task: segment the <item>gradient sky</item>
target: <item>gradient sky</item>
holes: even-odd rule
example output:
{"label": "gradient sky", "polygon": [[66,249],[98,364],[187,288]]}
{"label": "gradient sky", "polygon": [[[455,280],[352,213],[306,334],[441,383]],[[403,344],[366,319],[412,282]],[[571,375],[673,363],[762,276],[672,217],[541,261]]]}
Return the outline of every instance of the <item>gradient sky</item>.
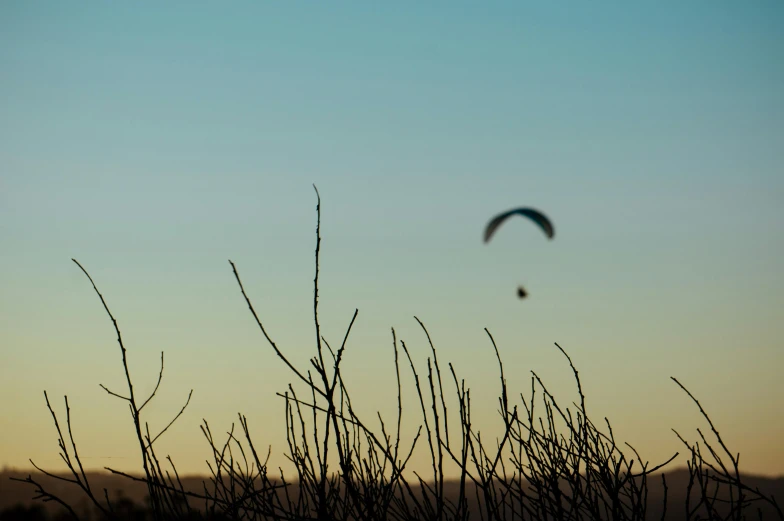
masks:
{"label": "gradient sky", "polygon": [[[131,422],[125,406],[99,389],[100,382],[120,392],[124,379],[114,332],[92,288],[70,257],[87,267],[120,323],[139,393],[153,389],[160,350],[166,351],[166,370],[158,401],[149,408],[151,429],[164,425],[194,388],[191,406],[160,444],[184,472],[205,472],[209,450],[198,427],[204,417],[216,433],[225,433],[240,411],[247,415],[259,447],[272,446],[274,465],[284,463],[283,392],[293,377],[265,343],[242,299],[227,260],[234,260],[270,334],[300,367],[315,353],[311,307],[316,183],[322,195],[321,331],[337,345],[356,307],[360,312],[344,362],[359,410],[394,412],[391,326],[424,364],[427,344],[413,317],[424,320],[440,352],[472,386],[476,423],[493,433],[499,381],[486,326],[499,343],[513,395],[527,390],[534,369],[566,404],[576,397],[570,370],[552,343],[566,347],[581,373],[591,415],[612,420],[616,434],[656,463],[681,448],[670,427],[695,440],[705,421],[669,377],[676,376],[699,397],[746,471],[784,475],[784,213],[784,2],[705,1],[634,4],[619,2],[311,2],[2,2],[0,18],[0,465],[60,467],[55,432],[42,395],[45,388],[59,413],[68,394],[75,432],[87,466],[138,469]],[[483,224],[495,213],[522,204],[542,209],[557,229],[553,242],[523,219],[507,222],[488,246],[481,242]],[[421,421],[412,395],[406,429]],[[517,300],[516,285],[525,284],[531,298]]]}

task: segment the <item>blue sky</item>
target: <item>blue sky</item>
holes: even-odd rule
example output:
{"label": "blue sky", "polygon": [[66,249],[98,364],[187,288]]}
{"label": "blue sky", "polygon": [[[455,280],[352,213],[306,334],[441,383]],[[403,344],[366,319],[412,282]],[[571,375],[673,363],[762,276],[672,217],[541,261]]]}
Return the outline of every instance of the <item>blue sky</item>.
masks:
{"label": "blue sky", "polygon": [[[114,418],[106,452],[134,454],[132,444],[124,443],[125,410],[102,393],[97,383],[121,382],[118,350],[98,300],[70,258],[75,257],[90,271],[119,319],[141,379],[153,386],[159,350],[166,349],[169,380],[157,414],[163,419],[192,386],[196,393],[170,448],[185,461],[203,461],[200,418],[228,425],[238,411],[271,423],[281,415],[277,392],[291,379],[258,334],[240,296],[226,259],[234,259],[268,326],[298,361],[312,357],[311,305],[316,183],[323,199],[322,309],[325,333],[337,343],[355,307],[360,311],[351,361],[358,390],[373,408],[379,379],[390,368],[390,326],[426,353],[413,314],[425,321],[442,352],[488,400],[487,422],[494,422],[495,367],[482,328],[489,327],[499,341],[514,382],[525,385],[531,368],[550,376],[554,386],[570,397],[569,372],[551,345],[556,340],[572,354],[601,415],[608,414],[628,440],[654,457],[679,449],[668,427],[688,430],[701,425],[695,411],[667,378],[676,375],[702,399],[752,471],[780,474],[784,468],[782,402],[784,255],[784,100],[784,6],[775,0],[750,3],[698,1],[640,6],[617,2],[576,3],[468,2],[191,3],[5,2],[0,9],[0,303],[0,393],[11,409],[0,421],[0,462],[23,467],[29,457],[56,465],[56,449],[40,390],[71,396],[82,409],[85,438],[98,445],[99,414]],[[481,243],[482,227],[494,213],[522,204],[542,209],[556,224],[553,242],[524,220],[507,222],[488,246]],[[282,430],[271,427],[267,435],[279,453]],[[517,301],[516,285],[525,284],[531,298]]]}

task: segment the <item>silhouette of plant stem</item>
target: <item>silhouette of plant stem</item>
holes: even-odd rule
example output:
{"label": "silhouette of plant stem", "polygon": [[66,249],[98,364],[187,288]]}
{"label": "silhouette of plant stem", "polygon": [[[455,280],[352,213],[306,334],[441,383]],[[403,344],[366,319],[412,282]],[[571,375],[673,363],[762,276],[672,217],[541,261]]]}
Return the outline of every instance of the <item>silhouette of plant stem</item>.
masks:
{"label": "silhouette of plant stem", "polygon": [[[207,464],[209,476],[198,491],[186,488],[171,457],[164,458],[171,470],[164,468],[155,451],[155,443],[185,411],[191,401],[192,389],[180,411],[154,437],[140,415],[159,390],[165,366],[162,352],[157,384],[150,395],[138,407],[119,326],[89,273],[74,260],[88,278],[114,326],[129,392],[125,396],[100,385],[105,392],[128,403],[141,455],[141,477],[107,468],[114,474],[146,485],[153,520],[174,519],[324,521],[540,521],[642,521],[655,518],[649,503],[649,477],[671,463],[679,454],[651,467],[631,444],[617,440],[609,419],[591,420],[579,372],[566,350],[555,343],[571,369],[578,398],[565,408],[533,370],[529,395],[511,395],[500,349],[488,328],[484,330],[497,360],[500,389],[498,400],[499,434],[492,440],[473,423],[471,389],[448,362],[454,392],[445,393],[436,343],[422,320],[414,316],[427,342],[428,355],[424,364],[416,364],[414,349],[391,328],[397,407],[394,428],[378,412],[375,419],[362,417],[355,410],[343,368],[350,338],[359,310],[355,310],[336,350],[322,334],[319,313],[319,291],[321,236],[321,198],[314,184],[317,199],[314,289],[312,304],[316,350],[308,368],[297,368],[270,335],[256,312],[233,261],[228,260],[242,296],[265,341],[293,375],[295,380],[275,396],[282,397],[287,459],[292,463],[292,475],[268,468],[271,446],[264,460],[259,456],[246,417],[238,412],[239,430],[233,422],[224,439],[217,439],[205,418],[199,427],[212,452]],[[677,379],[671,378],[697,406],[717,441],[710,443],[698,428],[699,441],[692,443],[675,433],[688,450],[688,477],[683,512],[687,520],[745,520],[752,506],[759,514],[784,516],[775,499],[744,483],[739,467],[739,455],[732,454],[699,401]],[[120,519],[122,508],[103,489],[103,500],[94,490],[83,467],[71,429],[70,406],[65,396],[68,445],[47,394],[43,392],[59,438],[60,454],[71,474],[66,478],[33,466],[46,475],[81,488],[102,519]],[[400,360],[400,349],[408,362],[418,403],[414,434],[405,441],[401,432],[404,410]],[[60,504],[76,520],[76,511],[30,475],[26,479],[12,478],[35,487],[36,499]],[[428,472],[407,471],[417,445],[431,459]],[[660,519],[666,519],[674,509],[668,501],[668,480],[661,474],[663,494]],[[456,478],[448,479],[448,465],[457,470]],[[450,417],[460,427],[450,429]]]}

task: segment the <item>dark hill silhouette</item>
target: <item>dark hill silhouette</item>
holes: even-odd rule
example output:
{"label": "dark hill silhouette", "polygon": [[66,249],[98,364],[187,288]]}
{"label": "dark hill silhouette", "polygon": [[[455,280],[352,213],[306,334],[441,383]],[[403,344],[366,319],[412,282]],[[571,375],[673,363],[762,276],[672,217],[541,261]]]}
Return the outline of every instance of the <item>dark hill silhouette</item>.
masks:
{"label": "dark hill silhouette", "polygon": [[[13,507],[20,506],[27,508],[39,505],[49,514],[49,520],[63,510],[55,503],[44,503],[39,500],[34,500],[35,492],[31,485],[9,479],[12,478],[23,479],[30,475],[43,484],[52,492],[71,504],[80,515],[87,509],[88,502],[81,490],[74,486],[51,478],[37,472],[32,473],[6,469],[0,472],[0,512],[10,512]],[[87,472],[92,488],[103,491],[104,487],[113,501],[124,499],[130,501],[139,506],[144,506],[147,489],[145,484],[106,472]],[[685,467],[664,472],[668,486],[666,520],[679,521],[686,519],[684,508],[689,478],[689,472]],[[757,488],[765,495],[775,497],[780,503],[784,496],[784,475],[779,477],[769,477],[748,474],[742,476],[744,483],[753,488]],[[661,519],[663,503],[663,489],[660,473],[649,476],[648,510],[650,519]],[[197,493],[203,492],[205,483],[210,487],[210,479],[206,476],[180,476],[185,490]],[[476,508],[475,489],[469,485],[466,496],[472,512],[472,520],[480,518]],[[455,481],[447,481],[444,486],[449,498],[456,502],[459,491],[459,483]],[[767,505],[759,505],[762,509],[762,519],[777,519],[775,512]],[[197,499],[191,502],[196,509],[201,506]],[[756,512],[752,515],[756,520]]]}

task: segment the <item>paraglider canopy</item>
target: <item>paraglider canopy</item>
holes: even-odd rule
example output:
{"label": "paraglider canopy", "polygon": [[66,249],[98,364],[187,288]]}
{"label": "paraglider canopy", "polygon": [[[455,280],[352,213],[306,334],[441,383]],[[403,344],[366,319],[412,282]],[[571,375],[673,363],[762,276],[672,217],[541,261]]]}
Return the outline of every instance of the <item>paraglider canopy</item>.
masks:
{"label": "paraglider canopy", "polygon": [[[507,219],[513,215],[520,215],[529,219],[538,225],[549,239],[554,238],[554,227],[548,218],[540,212],[531,208],[523,207],[519,207],[499,214],[489,221],[485,229],[484,236],[484,243],[489,242],[495,232]],[[518,286],[517,291],[518,298],[522,299],[526,298],[528,294],[523,286]]]}
{"label": "paraglider canopy", "polygon": [[484,242],[488,242],[496,231],[506,219],[513,215],[520,215],[529,218],[539,226],[550,240],[554,237],[554,227],[548,218],[540,212],[531,208],[522,207],[503,212],[495,217],[487,224],[484,235]]}

